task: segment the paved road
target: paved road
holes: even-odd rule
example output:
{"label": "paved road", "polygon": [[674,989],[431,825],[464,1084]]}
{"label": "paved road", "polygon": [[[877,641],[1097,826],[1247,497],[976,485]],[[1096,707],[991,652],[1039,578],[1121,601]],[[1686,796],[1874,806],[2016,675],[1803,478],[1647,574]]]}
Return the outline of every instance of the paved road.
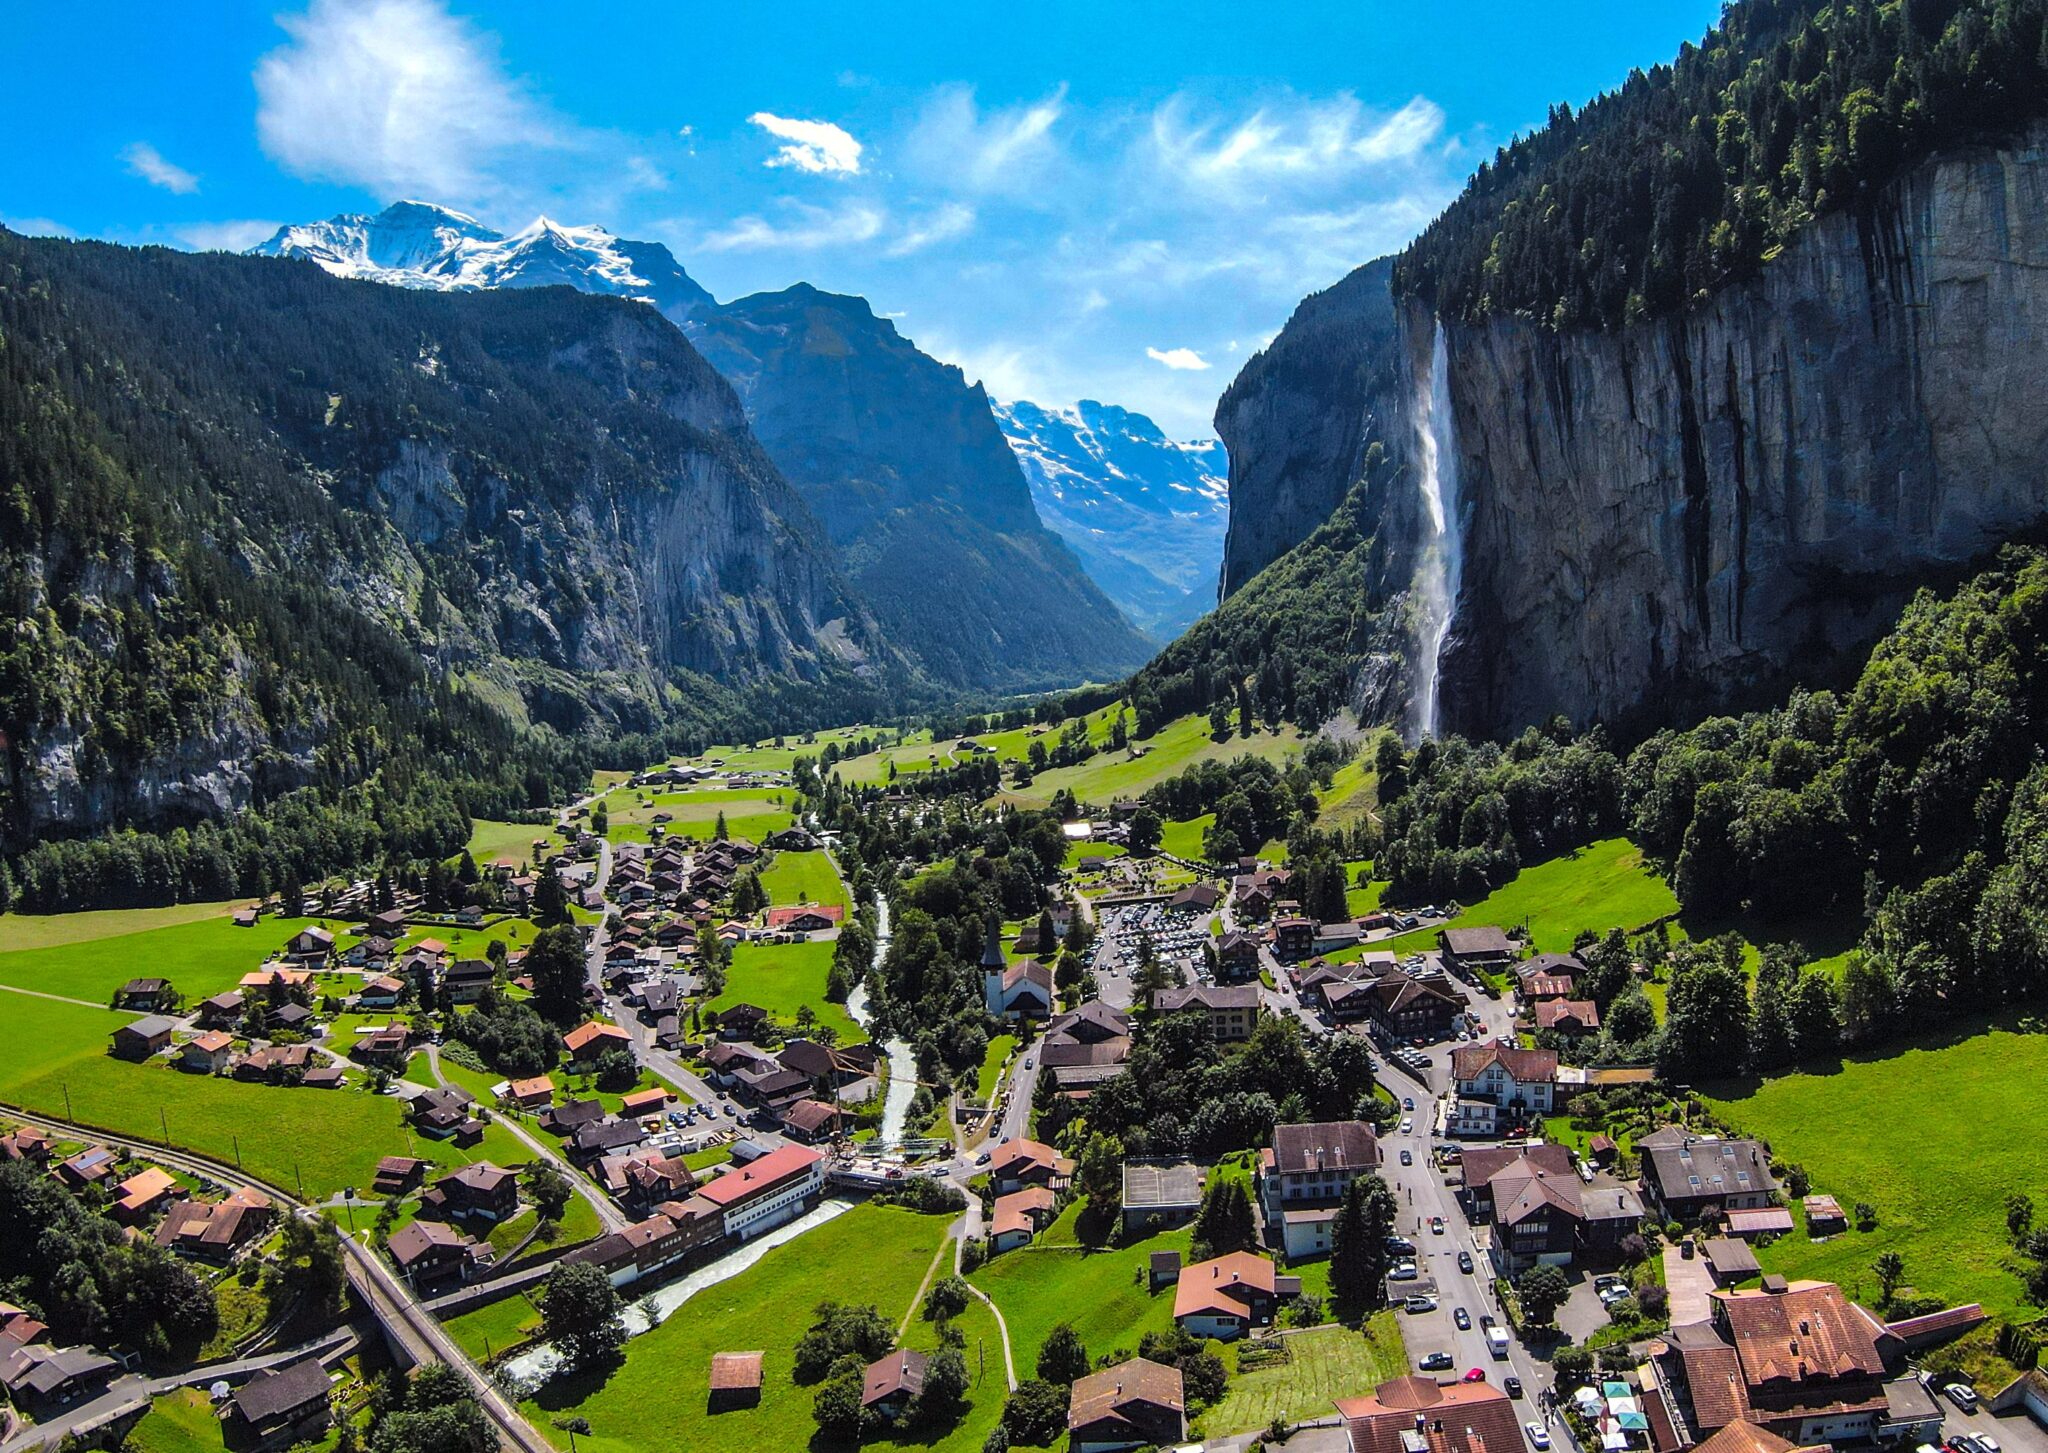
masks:
{"label": "paved road", "polygon": [[[607,1232],[621,1230],[632,1223],[603,1192],[559,1154],[556,1149],[531,1133],[512,1115],[502,1113],[495,1116],[496,1123],[509,1132],[539,1158],[563,1175],[578,1195],[590,1204]],[[434,1079],[441,1087],[452,1085],[441,1069],[440,1046],[430,1043],[427,1048],[428,1063]]]}

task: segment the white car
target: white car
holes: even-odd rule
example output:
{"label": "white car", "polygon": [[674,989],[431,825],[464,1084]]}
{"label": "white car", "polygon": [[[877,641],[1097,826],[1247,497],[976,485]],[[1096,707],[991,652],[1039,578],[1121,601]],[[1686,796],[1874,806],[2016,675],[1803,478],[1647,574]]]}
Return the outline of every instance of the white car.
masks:
{"label": "white car", "polygon": [[1542,1424],[1533,1420],[1525,1424],[1525,1431],[1532,1447],[1540,1453],[1545,1453],[1551,1446],[1550,1437]]}
{"label": "white car", "polygon": [[1399,1128],[1400,1133],[1412,1133],[1413,1123],[1411,1118],[1405,1117],[1400,1121]]}
{"label": "white car", "polygon": [[1403,1260],[1396,1263],[1389,1273],[1389,1279],[1399,1281],[1418,1279],[1419,1274],[1417,1264],[1411,1260]]}

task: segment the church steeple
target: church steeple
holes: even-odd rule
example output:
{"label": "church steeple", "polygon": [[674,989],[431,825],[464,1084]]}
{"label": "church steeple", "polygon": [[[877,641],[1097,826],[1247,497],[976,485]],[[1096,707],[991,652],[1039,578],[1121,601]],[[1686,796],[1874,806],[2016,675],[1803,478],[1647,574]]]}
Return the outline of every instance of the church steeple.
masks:
{"label": "church steeple", "polygon": [[983,953],[979,964],[984,970],[993,969],[999,972],[1006,968],[1007,964],[1000,937],[1000,921],[991,917],[987,922],[987,929]]}

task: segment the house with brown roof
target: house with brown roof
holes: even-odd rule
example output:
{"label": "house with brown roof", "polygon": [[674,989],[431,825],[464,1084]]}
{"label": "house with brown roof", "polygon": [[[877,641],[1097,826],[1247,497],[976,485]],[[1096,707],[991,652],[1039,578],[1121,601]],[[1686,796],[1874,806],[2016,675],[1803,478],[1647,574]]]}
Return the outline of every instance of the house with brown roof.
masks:
{"label": "house with brown roof", "polygon": [[197,1009],[196,1024],[202,1029],[231,1028],[240,1022],[246,1003],[246,996],[238,990],[230,990],[210,997],[202,1001]]}
{"label": "house with brown roof", "polygon": [[1075,1164],[1044,1143],[1021,1137],[998,1144],[990,1153],[989,1172],[995,1190],[1001,1195],[1034,1185],[1056,1191],[1068,1184]]}
{"label": "house with brown roof", "polygon": [[312,1061],[311,1045],[300,1043],[285,1045],[270,1044],[245,1055],[234,1067],[235,1079],[250,1081],[264,1081],[274,1084],[296,1083],[303,1079]]}
{"label": "house with brown roof", "polygon": [[717,1217],[693,1218],[686,1214],[683,1202],[668,1202],[644,1219],[566,1253],[565,1263],[594,1265],[605,1271],[613,1286],[622,1287],[664,1270],[684,1259],[694,1250],[717,1237]]}
{"label": "house with brown roof", "polygon": [[116,1218],[133,1225],[151,1216],[173,1196],[183,1193],[178,1183],[166,1170],[151,1166],[139,1172],[120,1183],[114,1190],[114,1213]]}
{"label": "house with brown roof", "polygon": [[380,1159],[373,1178],[372,1189],[379,1195],[388,1197],[406,1194],[419,1185],[430,1162],[412,1157],[387,1156]]}
{"label": "house with brown roof", "polygon": [[111,1035],[112,1053],[119,1058],[135,1061],[147,1059],[170,1046],[175,1023],[167,1017],[150,1015],[117,1027]]}
{"label": "house with brown roof", "polygon": [[52,1172],[60,1182],[71,1190],[81,1190],[100,1184],[112,1174],[117,1164],[117,1157],[113,1151],[102,1145],[92,1145],[59,1163]]}
{"label": "house with brown roof", "polygon": [[1382,1161],[1373,1127],[1359,1120],[1276,1125],[1272,1145],[1261,1153],[1255,1177],[1255,1198],[1263,1211],[1266,1243],[1282,1248],[1290,1262],[1331,1251],[1331,1226],[1346,1189],[1356,1177],[1374,1172]]}
{"label": "house with brown roof", "polygon": [[827,931],[839,927],[845,909],[837,905],[800,905],[771,908],[766,912],[765,925],[769,932],[791,932],[805,934]]}
{"label": "house with brown roof", "polygon": [[736,1164],[702,1186],[691,1199],[707,1201],[720,1214],[724,1236],[736,1241],[743,1241],[787,1222],[815,1206],[824,1186],[824,1156],[804,1146],[786,1144],[742,1166]]}
{"label": "house with brown roof", "polygon": [[1887,1367],[1877,1341],[1883,1325],[1849,1302],[1836,1284],[1767,1276],[1759,1289],[1710,1292],[1708,1321],[1674,1326],[1664,1339],[1668,1350],[1651,1364],[1668,1402],[1697,1442],[1737,1422],[1748,1422],[1798,1446],[1894,1437],[1919,1425],[1929,1405],[1916,1383],[1913,1397],[1888,1389]]}
{"label": "house with brown roof", "polygon": [[1169,1447],[1186,1441],[1184,1381],[1180,1369],[1140,1358],[1132,1358],[1075,1380],[1071,1388],[1068,1420],[1070,1453],[1118,1453],[1142,1447]]}
{"label": "house with brown roof", "polygon": [[789,1106],[781,1115],[784,1130],[794,1138],[810,1144],[831,1140],[843,1132],[844,1116],[832,1103],[814,1099],[802,1099]]}
{"label": "house with brown roof", "polygon": [[47,1161],[52,1140],[48,1133],[35,1126],[22,1125],[0,1135],[0,1161],[33,1161],[39,1163]]}
{"label": "house with brown roof", "polygon": [[1200,984],[1187,987],[1171,987],[1155,990],[1152,999],[1153,1010],[1163,1015],[1196,1009],[1207,1014],[1212,1038],[1219,1043],[1240,1043],[1250,1038],[1258,1018],[1260,993],[1257,984],[1229,985]]}
{"label": "house with brown roof", "polygon": [[159,977],[138,977],[125,982],[114,996],[113,1008],[152,1012],[169,1005],[175,996],[169,980]]}
{"label": "house with brown roof", "polygon": [[1040,1067],[1051,1074],[1061,1093],[1084,1093],[1121,1072],[1132,1048],[1132,1024],[1128,1015],[1098,1000],[1090,1000],[1051,1020],[1040,1040]]}
{"label": "house with brown roof", "polygon": [[997,1253],[1011,1250],[1029,1243],[1056,1215],[1057,1201],[1053,1192],[1045,1188],[1033,1186],[998,1197],[994,1202],[990,1224],[990,1249]]}
{"label": "house with brown roof", "polygon": [[1593,1001],[1562,998],[1548,998],[1536,1003],[1533,1012],[1534,1022],[1538,1030],[1547,1030],[1575,1037],[1597,1032],[1601,1022],[1597,1004]]}
{"label": "house with brown roof", "polygon": [[1451,1075],[1454,1104],[1446,1132],[1456,1138],[1491,1138],[1505,1133],[1514,1126],[1549,1114],[1554,1107],[1559,1056],[1554,1051],[1521,1048],[1505,1040],[1457,1047],[1452,1054]]}
{"label": "house with brown roof", "polygon": [[552,1104],[556,1088],[552,1078],[546,1075],[509,1081],[504,1097],[517,1107],[527,1110],[538,1110]]}
{"label": "house with brown roof", "polygon": [[478,1220],[496,1223],[511,1219],[518,1211],[518,1177],[515,1171],[497,1166],[488,1161],[480,1161],[463,1167],[438,1181],[422,1197],[422,1208],[449,1218]]}
{"label": "house with brown roof", "polygon": [[1448,1036],[1459,1015],[1467,1009],[1469,1000],[1445,975],[1434,973],[1418,976],[1390,967],[1363,989],[1366,1015],[1384,1032],[1396,1039],[1440,1039]]}
{"label": "house with brown roof", "polygon": [[1243,1337],[1257,1327],[1271,1325],[1281,1293],[1279,1277],[1271,1260],[1242,1250],[1183,1267],[1177,1280],[1173,1315],[1176,1325],[1195,1336],[1227,1340]]}
{"label": "house with brown roof", "polygon": [[430,1138],[454,1140],[457,1145],[471,1145],[480,1141],[486,1128],[485,1123],[471,1111],[472,1098],[467,1091],[457,1086],[441,1086],[419,1093],[408,1103],[408,1114],[414,1128]]}
{"label": "house with brown roof", "polygon": [[233,1055],[233,1038],[223,1031],[209,1030],[186,1042],[180,1049],[178,1063],[181,1068],[197,1073],[208,1074],[221,1074],[231,1067]]}
{"label": "house with brown roof", "polygon": [[478,1271],[484,1245],[445,1223],[429,1220],[415,1220],[391,1234],[386,1247],[397,1269],[416,1293],[436,1292],[469,1282]]}
{"label": "house with brown roof", "polygon": [[1524,1442],[1513,1403],[1504,1390],[1484,1380],[1441,1385],[1425,1376],[1408,1376],[1379,1384],[1370,1396],[1336,1399],[1335,1408],[1344,1421],[1350,1453],[1522,1453]]}
{"label": "house with brown roof", "polygon": [[1493,1250],[1500,1269],[1514,1274],[1540,1262],[1568,1265],[1581,1253],[1611,1254],[1627,1235],[1640,1229],[1645,1209],[1636,1190],[1602,1173],[1587,1183],[1578,1176],[1571,1153],[1565,1146],[1547,1143],[1464,1148],[1460,1153],[1461,1198],[1469,1220],[1494,1227]]}
{"label": "house with brown roof", "polygon": [[899,1421],[922,1392],[929,1361],[923,1352],[900,1348],[868,1366],[864,1375],[861,1402],[863,1409],[888,1422]]}
{"label": "house with brown roof", "polygon": [[631,1050],[631,1038],[624,1029],[607,1021],[590,1020],[563,1035],[563,1043],[571,1061],[588,1061],[613,1048]]}
{"label": "house with brown roof", "polygon": [[759,1351],[714,1353],[711,1360],[707,1411],[714,1413],[759,1405],[763,1381],[763,1353]]}
{"label": "house with brown roof", "polygon": [[183,1201],[174,1203],[157,1229],[154,1238],[158,1245],[185,1255],[213,1262],[226,1262],[243,1246],[261,1239],[274,1220],[274,1210],[268,1197],[253,1188],[237,1188],[219,1201]]}

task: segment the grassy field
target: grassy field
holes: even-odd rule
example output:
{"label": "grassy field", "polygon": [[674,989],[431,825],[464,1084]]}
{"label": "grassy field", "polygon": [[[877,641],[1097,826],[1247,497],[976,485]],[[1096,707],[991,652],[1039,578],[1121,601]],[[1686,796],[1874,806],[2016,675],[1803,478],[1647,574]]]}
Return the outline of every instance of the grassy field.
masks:
{"label": "grassy field", "polygon": [[222,1425],[203,1390],[196,1388],[182,1388],[155,1398],[149,1411],[129,1433],[123,1447],[133,1453],[216,1453],[224,1447]]}
{"label": "grassy field", "polygon": [[1004,1065],[1018,1043],[1017,1036],[1009,1034],[997,1034],[990,1039],[984,1061],[977,1078],[977,1099],[986,1105],[995,1091]]}
{"label": "grassy field", "polygon": [[559,851],[565,840],[545,824],[508,822],[480,819],[472,819],[472,832],[466,848],[477,863],[487,865],[499,858],[508,858],[524,865],[532,862],[532,843],[536,838],[546,840],[549,852]]}
{"label": "grassy field", "polygon": [[1318,793],[1321,809],[1319,824],[1326,827],[1351,827],[1364,820],[1378,818],[1377,777],[1372,765],[1377,737],[1370,737],[1360,744],[1357,754],[1334,774],[1330,786]]}
{"label": "grassy field", "polygon": [[[1511,929],[1527,922],[1536,951],[1567,952],[1580,929],[1602,933],[1615,926],[1631,930],[1677,911],[1678,904],[1667,883],[1643,861],[1639,848],[1620,837],[1598,841],[1581,850],[1524,868],[1515,879],[1461,912],[1449,925],[1455,927],[1494,925]],[[1436,929],[1396,937],[1390,945],[1398,954],[1436,946]]]}
{"label": "grassy field", "polygon": [[161,1140],[166,1124],[173,1144],[232,1161],[238,1152],[247,1170],[285,1188],[323,1197],[350,1185],[366,1187],[381,1155],[411,1153],[451,1168],[473,1160],[491,1159],[509,1167],[531,1158],[523,1146],[495,1124],[472,1153],[411,1135],[403,1128],[400,1102],[359,1089],[328,1091],[276,1087],[187,1074],[160,1062],[137,1066],[106,1055],[107,1034],[131,1016],[23,996],[9,996],[5,1069],[0,1075],[0,1097],[26,1108],[150,1140]]}
{"label": "grassy field", "polygon": [[823,850],[806,852],[777,851],[772,863],[759,877],[773,905],[808,904],[850,906],[846,890],[829,856]]}
{"label": "grassy field", "polygon": [[187,903],[156,908],[103,910],[43,915],[12,913],[0,917],[0,953],[24,949],[45,948],[184,924],[212,918],[224,918],[251,901],[246,899],[203,903]]}
{"label": "grassy field", "polygon": [[[818,1302],[827,1298],[875,1304],[893,1324],[907,1311],[946,1230],[946,1219],[863,1205],[766,1254],[755,1266],[705,1291],[656,1329],[630,1342],[624,1365],[605,1379],[573,1378],[553,1382],[525,1405],[537,1427],[566,1449],[569,1436],[552,1428],[552,1419],[572,1413],[588,1418],[592,1431],[577,1440],[590,1453],[647,1453],[684,1448],[700,1453],[804,1448],[815,1431],[811,1408],[814,1389],[795,1385],[791,1375],[794,1348]],[[759,1407],[707,1416],[708,1372],[713,1352],[760,1349],[764,1354],[764,1389]]]}
{"label": "grassy field", "polygon": [[1291,1422],[1328,1415],[1334,1398],[1367,1394],[1379,1383],[1406,1374],[1407,1360],[1396,1314],[1384,1311],[1369,1320],[1363,1333],[1335,1325],[1305,1331],[1283,1339],[1292,1356],[1288,1363],[1240,1373],[1236,1371],[1237,1347],[1226,1353],[1233,1375],[1224,1398],[1199,1415],[1192,1431],[1206,1438],[1265,1428],[1276,1416]]}
{"label": "grassy field", "polygon": [[1710,1103],[1730,1123],[1769,1142],[1775,1156],[1806,1166],[1816,1191],[1833,1195],[1846,1209],[1864,1201],[1878,1211],[1878,1227],[1813,1243],[1802,1232],[1782,1238],[1758,1254],[1766,1270],[1837,1281],[1854,1297],[1876,1297],[1871,1264],[1885,1250],[1900,1253],[1909,1285],[1950,1302],[1979,1300],[1994,1315],[2014,1316],[2021,1311],[2021,1282],[2003,1263],[2009,1257],[2002,1201],[2014,1191],[2048,1202],[2048,1156],[2043,1156],[2037,1096],[2024,1088],[2048,1083],[2048,1037],[1989,1030],[1965,1037],[1957,1033],[1877,1056],[1860,1057],[1720,1093]]}
{"label": "grassy field", "polygon": [[799,1008],[808,1003],[822,1022],[836,1028],[842,1042],[864,1042],[866,1035],[839,1004],[826,1001],[824,994],[834,948],[832,942],[811,942],[787,945],[735,945],[724,993],[708,1003],[707,1008],[722,1009],[743,1002],[757,1004],[786,1025],[793,1023]]}
{"label": "grassy field", "polygon": [[[999,1422],[1007,1391],[1005,1383],[1001,1333],[990,1310],[976,1298],[954,1323],[965,1339],[964,1353],[969,1375],[969,1409],[954,1427],[936,1438],[908,1432],[899,1440],[879,1439],[865,1446],[916,1448],[923,1453],[980,1453],[991,1430]],[[938,1347],[937,1324],[914,1316],[902,1340],[904,1345],[929,1352]],[[1030,1369],[1019,1367],[1020,1377],[1032,1375]]]}
{"label": "grassy field", "polygon": [[68,924],[73,936],[0,954],[0,984],[105,1003],[122,984],[139,975],[168,978],[190,1003],[231,988],[301,928],[318,923],[339,931],[339,920],[264,918],[253,928],[237,928],[228,917],[213,914],[182,922],[162,923],[163,910],[125,910],[38,919],[0,918],[0,931],[19,922],[35,928]]}
{"label": "grassy field", "polygon": [[523,1294],[515,1294],[449,1320],[445,1324],[449,1333],[470,1356],[480,1362],[502,1355],[526,1339],[539,1325],[540,1315],[536,1306]]}
{"label": "grassy field", "polygon": [[1027,787],[1008,794],[1009,798],[1025,805],[1044,806],[1060,788],[1070,789],[1083,802],[1103,804],[1117,798],[1135,796],[1198,761],[1229,760],[1248,755],[1278,762],[1299,748],[1302,738],[1291,726],[1278,733],[1261,732],[1246,740],[1235,735],[1223,742],[1212,741],[1206,717],[1188,716],[1162,727],[1152,738],[1134,744],[1145,753],[1138,757],[1105,750],[1081,765],[1044,771]]}
{"label": "grassy field", "polygon": [[1134,1351],[1145,1332],[1170,1328],[1173,1296],[1170,1286],[1153,1295],[1146,1291],[1142,1274],[1151,1251],[1176,1250],[1187,1256],[1191,1233],[1182,1230],[1164,1233],[1116,1250],[1096,1251],[1040,1243],[996,1257],[969,1278],[997,1303],[1005,1318],[1020,1371],[1032,1366],[1047,1335],[1061,1321],[1072,1321],[1093,1358],[1119,1348]]}
{"label": "grassy field", "polygon": [[649,840],[649,829],[658,813],[668,815],[667,834],[704,840],[714,835],[718,818],[723,814],[730,835],[758,842],[792,824],[788,788],[710,789],[649,793],[627,788],[615,788],[604,798],[609,820],[608,837],[615,842]]}

